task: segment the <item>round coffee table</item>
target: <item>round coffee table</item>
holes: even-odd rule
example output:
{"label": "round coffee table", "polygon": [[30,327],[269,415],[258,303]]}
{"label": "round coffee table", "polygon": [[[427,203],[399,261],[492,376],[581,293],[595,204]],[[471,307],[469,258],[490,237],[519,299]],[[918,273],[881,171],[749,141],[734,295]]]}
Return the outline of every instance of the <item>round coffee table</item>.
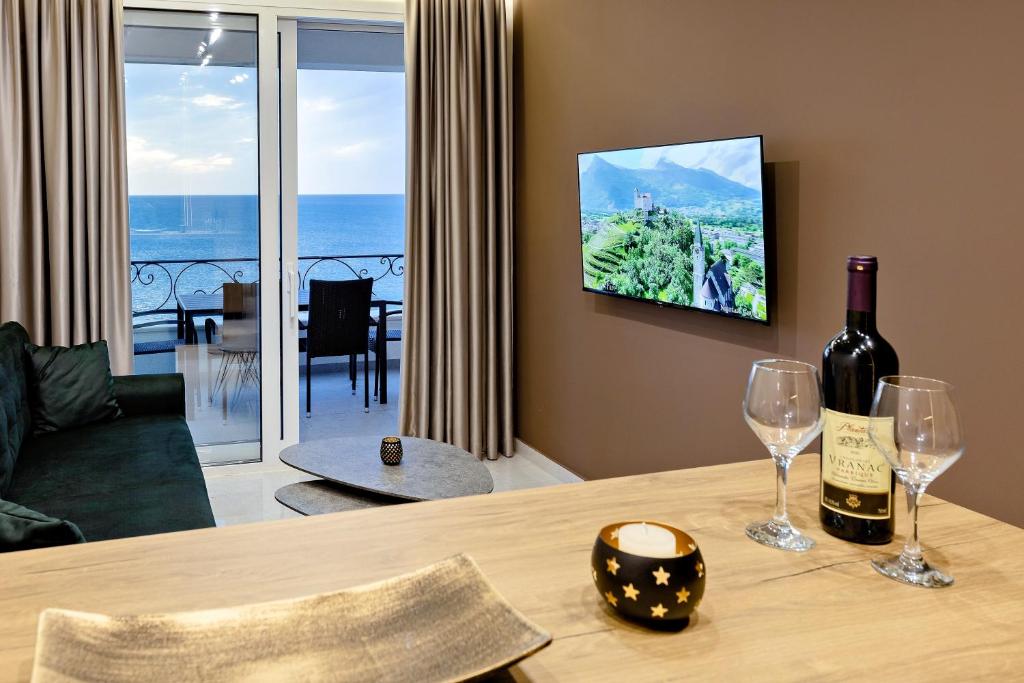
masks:
{"label": "round coffee table", "polygon": [[379,457],[380,439],[375,437],[347,437],[307,442],[286,448],[280,455],[281,461],[294,468],[322,478],[321,480],[291,484],[277,490],[274,497],[284,505],[303,514],[321,514],[397,503],[448,498],[488,493],[493,490],[493,480],[487,467],[470,453],[454,446],[431,440],[411,437],[402,437],[404,455],[401,464],[394,466],[383,465]]}

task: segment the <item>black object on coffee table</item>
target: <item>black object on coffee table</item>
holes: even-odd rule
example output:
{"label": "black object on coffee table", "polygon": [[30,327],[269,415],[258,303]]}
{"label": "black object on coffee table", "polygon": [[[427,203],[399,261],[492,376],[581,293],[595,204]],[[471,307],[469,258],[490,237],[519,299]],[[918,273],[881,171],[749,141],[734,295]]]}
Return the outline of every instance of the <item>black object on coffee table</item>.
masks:
{"label": "black object on coffee table", "polygon": [[381,460],[384,464],[392,466],[400,464],[403,456],[403,448],[401,440],[397,437],[393,436],[388,436],[381,440],[380,454]]}

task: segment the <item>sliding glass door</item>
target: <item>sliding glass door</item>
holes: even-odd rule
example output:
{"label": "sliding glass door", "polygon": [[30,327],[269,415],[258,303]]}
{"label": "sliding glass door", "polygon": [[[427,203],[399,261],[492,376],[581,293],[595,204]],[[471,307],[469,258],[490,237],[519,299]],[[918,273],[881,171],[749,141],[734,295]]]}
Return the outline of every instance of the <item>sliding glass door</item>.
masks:
{"label": "sliding glass door", "polygon": [[258,459],[261,431],[260,256],[260,194],[257,32],[257,17],[237,14],[128,10],[125,19],[125,81],[132,291],[136,373],[179,372],[185,377],[187,421],[204,463]]}
{"label": "sliding glass door", "polygon": [[[285,199],[284,253],[302,303],[296,315],[297,355],[286,354],[284,372],[298,371],[298,385],[287,388],[298,401],[298,436],[301,441],[344,436],[380,436],[397,432],[398,386],[401,353],[403,277],[404,273],[405,97],[402,30],[399,24],[371,22],[332,23],[293,21],[282,23],[282,73],[284,98],[282,112],[283,178],[286,195],[294,191],[294,204]],[[368,353],[352,356],[329,344],[325,355],[306,360],[308,345],[322,346],[325,324],[306,303],[313,280],[324,281],[327,287],[357,278],[372,279],[371,320],[353,320],[368,334]]]}

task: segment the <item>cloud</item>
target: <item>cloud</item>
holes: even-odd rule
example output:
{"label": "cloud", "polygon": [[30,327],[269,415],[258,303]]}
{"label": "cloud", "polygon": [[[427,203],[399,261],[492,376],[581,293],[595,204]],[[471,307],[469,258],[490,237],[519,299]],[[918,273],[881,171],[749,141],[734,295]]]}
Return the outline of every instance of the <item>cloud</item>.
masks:
{"label": "cloud", "polygon": [[235,76],[227,81],[231,84],[240,84],[247,80],[248,80],[249,76],[246,72]]}
{"label": "cloud", "polygon": [[374,148],[377,144],[372,140],[366,140],[344,145],[337,146],[329,150],[330,154],[337,158],[351,158],[360,156],[361,154]]}
{"label": "cloud", "polygon": [[189,173],[206,173],[225,169],[234,165],[234,158],[218,153],[203,157],[182,157],[171,151],[152,146],[144,138],[137,136],[128,136],[127,141],[127,154],[128,166],[133,170],[168,170]]}
{"label": "cloud", "polygon": [[190,173],[207,173],[213,171],[220,170],[233,165],[234,161],[232,157],[218,153],[205,157],[188,157],[175,159],[170,165],[175,169]]}
{"label": "cloud", "polygon": [[316,112],[329,112],[338,109],[339,105],[337,101],[333,98],[328,96],[313,98],[304,98],[300,100],[299,105],[301,109]]}
{"label": "cloud", "polygon": [[137,136],[127,136],[127,157],[128,165],[134,167],[161,166],[173,161],[177,157],[175,153],[162,149],[151,147],[145,139]]}
{"label": "cloud", "polygon": [[702,168],[710,170],[724,177],[752,188],[761,189],[760,151],[759,142],[756,138],[717,141],[646,149],[640,164],[643,167],[652,167],[663,158],[688,168]]}
{"label": "cloud", "polygon": [[212,94],[206,94],[190,99],[193,104],[200,107],[226,109],[236,109],[244,106],[243,103],[231,97]]}

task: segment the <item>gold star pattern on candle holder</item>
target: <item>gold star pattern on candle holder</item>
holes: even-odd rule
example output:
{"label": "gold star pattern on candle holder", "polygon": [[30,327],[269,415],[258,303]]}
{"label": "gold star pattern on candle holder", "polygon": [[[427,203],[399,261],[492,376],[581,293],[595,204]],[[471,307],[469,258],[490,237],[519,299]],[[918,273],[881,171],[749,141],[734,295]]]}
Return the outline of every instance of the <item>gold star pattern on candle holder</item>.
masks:
{"label": "gold star pattern on candle holder", "polygon": [[702,577],[704,572],[704,566],[702,562],[697,562],[695,566],[697,573],[698,577]]}
{"label": "gold star pattern on candle holder", "polygon": [[637,601],[637,597],[640,593],[638,589],[636,589],[632,583],[624,586],[623,589],[626,598],[632,599],[635,603]]}
{"label": "gold star pattern on candle holder", "polygon": [[607,571],[613,575],[616,575],[618,570],[620,566],[615,557],[610,557],[612,558],[606,559]]}
{"label": "gold star pattern on candle holder", "polygon": [[610,535],[609,533],[611,539],[618,539],[619,533],[619,528],[614,528],[616,529],[611,530]]}
{"label": "gold star pattern on candle holder", "polygon": [[688,598],[690,593],[684,586],[676,593],[677,599],[677,604],[688,602]]}
{"label": "gold star pattern on candle holder", "polygon": [[668,610],[660,602],[658,605],[651,607],[652,618],[663,618]]}
{"label": "gold star pattern on candle holder", "polygon": [[668,585],[668,581],[671,574],[665,571],[662,566],[659,566],[657,571],[652,572],[656,580],[656,585]]}
{"label": "gold star pattern on candle holder", "polygon": [[611,591],[605,593],[606,600],[614,607],[617,607],[617,603],[618,599]]}

